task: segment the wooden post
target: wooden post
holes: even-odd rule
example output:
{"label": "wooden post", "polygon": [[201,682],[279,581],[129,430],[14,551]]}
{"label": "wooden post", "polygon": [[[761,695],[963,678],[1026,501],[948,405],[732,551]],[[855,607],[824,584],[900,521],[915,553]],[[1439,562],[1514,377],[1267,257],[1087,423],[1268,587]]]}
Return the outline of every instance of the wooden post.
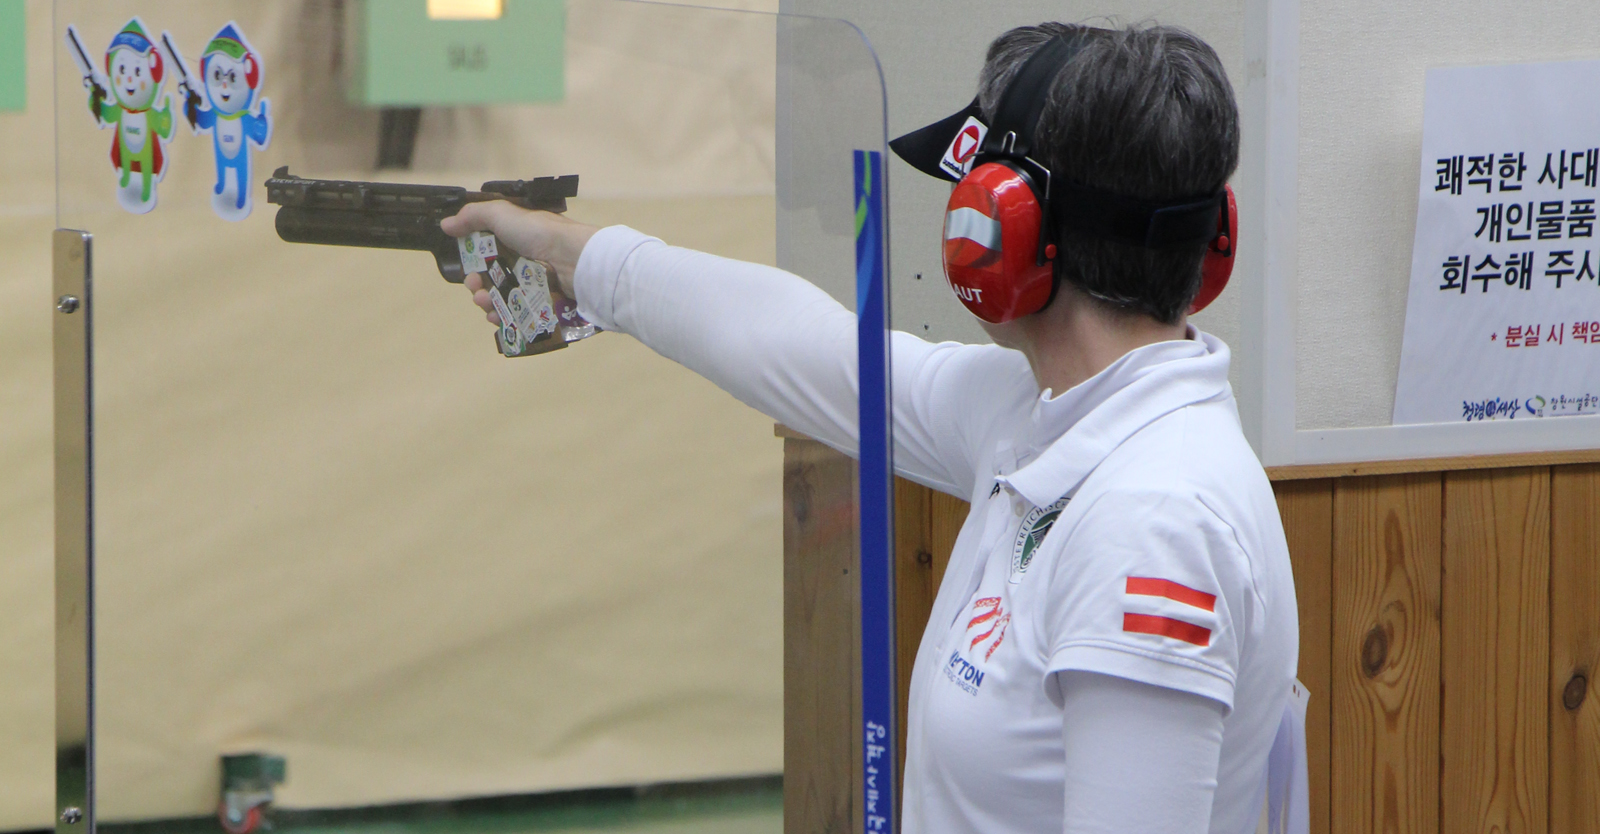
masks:
{"label": "wooden post", "polygon": [[904,769],[909,687],[913,665],[925,626],[928,620],[937,587],[934,583],[931,535],[931,490],[903,479],[895,479],[896,527],[896,561],[895,572],[896,590],[898,703],[897,728],[897,773],[904,775]]}
{"label": "wooden post", "polygon": [[1277,486],[1277,500],[1293,564],[1300,629],[1299,679],[1308,688],[1310,697],[1307,710],[1307,741],[1311,834],[1329,834],[1330,819],[1332,706],[1333,504],[1334,482],[1330,479],[1285,482]]}
{"label": "wooden post", "polygon": [[856,732],[859,682],[859,597],[855,573],[858,561],[854,462],[814,440],[785,438],[784,486],[784,826],[786,834],[847,834],[857,831],[860,739]]}

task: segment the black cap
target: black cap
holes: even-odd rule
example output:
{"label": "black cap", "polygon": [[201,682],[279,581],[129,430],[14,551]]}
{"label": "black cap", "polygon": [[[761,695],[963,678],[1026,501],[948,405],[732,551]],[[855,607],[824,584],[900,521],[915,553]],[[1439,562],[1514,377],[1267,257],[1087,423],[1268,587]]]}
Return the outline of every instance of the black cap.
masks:
{"label": "black cap", "polygon": [[[970,118],[986,125],[986,136],[971,165],[1004,160],[1027,172],[1044,205],[1047,217],[1059,218],[1070,229],[1151,249],[1210,240],[1216,235],[1218,212],[1222,210],[1226,194],[1221,192],[1165,201],[1148,201],[1118,195],[1052,176],[1044,161],[1032,157],[1035,133],[1050,87],[1060,72],[1089,41],[1086,28],[1071,37],[1054,37],[1029,56],[1002,94],[992,126],[986,124],[976,97],[964,110],[890,141],[890,148],[911,166],[926,174],[953,182],[960,178],[940,163]],[[1041,249],[1054,230],[1046,229],[1041,238]]]}

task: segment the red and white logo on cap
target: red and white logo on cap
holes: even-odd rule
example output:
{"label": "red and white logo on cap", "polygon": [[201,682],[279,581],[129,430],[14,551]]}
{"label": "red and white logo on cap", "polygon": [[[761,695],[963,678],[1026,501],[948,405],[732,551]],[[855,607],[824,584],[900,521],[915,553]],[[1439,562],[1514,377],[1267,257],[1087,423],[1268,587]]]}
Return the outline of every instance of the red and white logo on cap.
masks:
{"label": "red and white logo on cap", "polygon": [[969,116],[940,161],[941,168],[954,177],[958,179],[970,171],[973,160],[987,133],[987,127],[974,117]]}

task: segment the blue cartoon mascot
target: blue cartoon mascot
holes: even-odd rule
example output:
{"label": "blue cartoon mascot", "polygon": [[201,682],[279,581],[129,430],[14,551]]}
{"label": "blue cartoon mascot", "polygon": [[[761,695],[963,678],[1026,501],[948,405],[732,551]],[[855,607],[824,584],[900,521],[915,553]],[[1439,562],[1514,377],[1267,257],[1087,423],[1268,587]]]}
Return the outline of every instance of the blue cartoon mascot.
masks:
{"label": "blue cartoon mascot", "polygon": [[[249,143],[264,149],[270,140],[271,124],[268,99],[259,97],[263,69],[260,59],[233,22],[229,22],[208,43],[200,60],[200,71],[206,96],[206,106],[202,108],[197,96],[190,96],[184,113],[196,135],[207,130],[213,135],[217,178],[213,190],[213,209],[228,220],[241,220],[252,211]],[[231,170],[234,174],[230,185],[228,174]]]}

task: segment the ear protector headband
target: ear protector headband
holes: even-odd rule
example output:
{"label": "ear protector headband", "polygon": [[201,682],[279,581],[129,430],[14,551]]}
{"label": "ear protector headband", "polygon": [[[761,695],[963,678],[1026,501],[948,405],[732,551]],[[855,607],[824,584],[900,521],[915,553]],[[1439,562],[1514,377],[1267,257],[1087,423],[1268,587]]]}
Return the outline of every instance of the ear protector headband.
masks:
{"label": "ear protector headband", "polygon": [[890,146],[901,158],[925,174],[956,182],[946,207],[943,249],[945,275],[957,298],[977,317],[996,324],[1042,310],[1054,296],[1055,221],[1080,232],[1154,249],[1207,240],[1201,287],[1188,312],[1198,312],[1220,294],[1231,274],[1237,225],[1235,201],[1231,190],[1168,202],[1136,200],[1052,177],[1047,165],[1032,156],[1035,130],[1050,86],[1060,71],[1089,40],[1082,31],[1070,38],[1054,37],[1028,57],[1000,98],[992,125],[985,124],[977,99],[957,114],[891,141]]}

